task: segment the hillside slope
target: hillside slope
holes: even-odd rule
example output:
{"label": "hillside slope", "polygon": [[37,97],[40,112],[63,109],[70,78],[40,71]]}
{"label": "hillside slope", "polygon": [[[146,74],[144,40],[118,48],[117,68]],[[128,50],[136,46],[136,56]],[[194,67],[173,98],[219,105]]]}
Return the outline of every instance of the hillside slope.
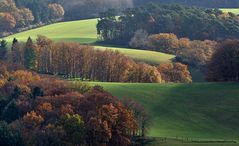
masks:
{"label": "hillside slope", "polygon": [[21,41],[26,41],[29,36],[33,38],[31,39],[35,39],[37,36],[38,35],[43,35],[55,40],[75,41],[82,43],[93,43],[97,40],[97,36],[96,27],[97,19],[89,19],[87,20],[83,20],[66,22],[62,22],[49,25],[34,29],[33,29],[19,33],[12,35],[4,39],[11,41],[14,37]]}
{"label": "hillside slope", "polygon": [[239,105],[239,84],[227,83],[219,84],[209,83],[187,84],[138,84],[116,83],[107,83],[89,83],[92,85],[101,85],[115,96],[122,97],[132,98],[144,105],[151,115],[153,120],[153,124],[149,134],[150,136],[175,137],[184,137],[206,139],[239,139]]}
{"label": "hillside slope", "polygon": [[[56,41],[70,41],[82,43],[87,44],[92,44],[96,42],[97,40],[97,31],[96,29],[97,19],[90,19],[86,20],[82,20],[76,21],[64,22],[53,24],[38,28],[23,32],[15,34],[5,38],[8,42],[12,41],[14,37],[21,41],[26,41],[29,36],[33,38],[31,39],[36,39],[37,35],[43,35]],[[108,47],[101,46],[97,46],[98,49],[105,50],[103,49],[119,50],[119,51],[127,56],[131,57],[137,61],[140,61],[154,64],[158,64],[164,62],[170,62],[176,57],[173,55],[169,55],[169,54],[152,51],[142,50],[137,50],[128,48]]]}
{"label": "hillside slope", "polygon": [[220,9],[225,12],[229,12],[233,13],[237,15],[239,14],[239,8],[230,8],[226,9]]}

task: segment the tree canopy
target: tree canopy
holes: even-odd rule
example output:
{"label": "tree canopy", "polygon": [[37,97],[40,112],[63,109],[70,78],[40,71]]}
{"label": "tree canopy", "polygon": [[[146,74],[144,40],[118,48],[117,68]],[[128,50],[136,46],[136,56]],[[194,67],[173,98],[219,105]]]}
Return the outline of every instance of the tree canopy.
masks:
{"label": "tree canopy", "polygon": [[239,22],[238,16],[231,13],[225,13],[218,9],[210,9],[193,7],[189,7],[178,5],[168,5],[150,4],[140,7],[127,9],[123,11],[121,16],[117,20],[114,14],[111,10],[101,14],[100,18],[97,25],[98,34],[101,36],[102,40],[108,42],[116,44],[123,44],[127,45],[130,40],[134,35],[136,31],[142,29],[148,34],[169,33],[173,33],[179,37],[187,37],[193,40],[203,40],[207,39],[212,40],[220,40],[230,38],[239,38]]}

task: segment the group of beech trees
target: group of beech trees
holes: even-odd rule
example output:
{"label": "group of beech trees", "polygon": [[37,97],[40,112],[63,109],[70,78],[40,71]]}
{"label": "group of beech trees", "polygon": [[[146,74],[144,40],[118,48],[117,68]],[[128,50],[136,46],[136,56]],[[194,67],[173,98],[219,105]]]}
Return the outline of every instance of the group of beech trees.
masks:
{"label": "group of beech trees", "polygon": [[210,60],[217,47],[218,43],[219,42],[207,40],[202,41],[198,40],[191,40],[187,38],[178,38],[175,34],[169,33],[164,33],[149,35],[148,34],[145,30],[138,30],[131,39],[129,45],[133,48],[152,50],[176,55],[177,60],[184,63],[197,68],[204,68],[206,65]]}
{"label": "group of beech trees", "polygon": [[239,82],[239,40],[226,40],[219,44],[218,48],[213,55],[212,58],[208,64],[207,76],[207,80],[215,82]]}
{"label": "group of beech trees", "polygon": [[117,51],[112,51],[108,50],[102,51],[95,49],[93,47],[70,42],[55,42],[43,36],[39,36],[34,44],[30,37],[26,43],[20,43],[14,38],[10,54],[8,52],[8,57],[13,63],[18,64],[27,68],[27,69],[34,70],[40,73],[47,74],[59,75],[68,78],[80,78],[83,80],[106,81],[111,82],[147,82],[151,83],[172,82],[191,82],[191,77],[186,65],[179,63],[168,63],[162,64],[158,66],[153,66],[148,64],[142,63],[138,63],[131,59],[123,55]]}
{"label": "group of beech trees", "polygon": [[134,34],[137,30],[142,29],[146,31],[150,34],[167,33],[173,33],[181,38],[186,37],[193,40],[203,40],[207,39],[212,40],[220,40],[230,38],[239,38],[239,17],[232,13],[226,13],[218,9],[210,9],[193,7],[189,7],[178,5],[167,5],[151,4],[149,5],[145,5],[141,7],[132,8],[124,10],[119,18],[116,17],[117,15],[114,10],[110,10],[106,12],[101,14],[100,18],[97,25],[98,34],[102,37],[102,40],[108,43],[119,44],[123,44],[127,45],[130,40]]}
{"label": "group of beech trees", "polygon": [[134,4],[137,5],[143,5],[147,3],[152,3],[169,4],[179,4],[189,6],[205,7],[208,8],[238,8],[239,6],[239,4],[238,0],[134,0]]}
{"label": "group of beech trees", "polygon": [[[7,32],[13,32],[14,30],[29,26],[29,25],[43,22],[44,23],[51,21],[56,21],[62,19],[64,15],[64,9],[60,4],[47,2],[41,5],[40,0],[38,3],[34,3],[34,1],[26,1],[21,3],[17,0],[16,0],[17,4],[17,6],[14,0],[1,0],[0,3],[0,36],[3,35],[7,34]],[[24,5],[21,4],[25,3],[24,4]]]}
{"label": "group of beech trees", "polygon": [[132,100],[126,104],[123,103],[115,97],[108,93],[98,86],[89,88],[81,93],[75,91],[69,84],[64,81],[53,78],[54,77],[41,76],[36,73],[22,70],[11,70],[12,65],[1,61],[0,68],[0,145],[9,146],[17,145],[18,146],[48,146],[52,145],[85,146],[128,146],[132,144],[132,137],[139,136],[145,136],[145,131],[149,126],[149,119],[147,113],[142,106]]}

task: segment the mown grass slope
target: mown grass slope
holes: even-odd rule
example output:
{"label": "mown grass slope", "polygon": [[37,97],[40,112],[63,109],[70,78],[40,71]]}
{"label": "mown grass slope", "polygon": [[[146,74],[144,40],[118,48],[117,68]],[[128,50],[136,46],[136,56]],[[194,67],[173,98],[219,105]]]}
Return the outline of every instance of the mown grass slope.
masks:
{"label": "mown grass slope", "polygon": [[222,11],[227,12],[231,12],[235,14],[239,14],[239,8],[229,8],[225,9],[221,9]]}
{"label": "mown grass slope", "polygon": [[159,137],[184,137],[204,139],[239,139],[239,100],[239,84],[229,83],[206,83],[184,84],[147,84],[115,83],[89,82],[92,85],[101,85],[108,91],[114,95],[120,97],[132,98],[144,105],[152,117],[153,121],[149,136]]}
{"label": "mown grass slope", "polygon": [[170,62],[176,57],[173,55],[168,54],[154,51],[145,50],[141,50],[126,48],[112,47],[96,46],[94,47],[100,50],[110,49],[111,50],[117,50],[122,53],[129,57],[130,57],[135,60],[140,62],[144,62],[152,64],[157,64],[161,63]]}
{"label": "mown grass slope", "polygon": [[62,22],[49,25],[34,29],[33,29],[19,33],[12,35],[6,38],[7,40],[11,41],[14,37],[21,41],[26,41],[29,36],[33,38],[31,39],[35,39],[37,36],[38,35],[43,35],[55,40],[74,41],[82,43],[92,43],[96,41],[97,40],[97,36],[96,27],[97,19],[89,19],[87,20],[83,20],[66,22]]}

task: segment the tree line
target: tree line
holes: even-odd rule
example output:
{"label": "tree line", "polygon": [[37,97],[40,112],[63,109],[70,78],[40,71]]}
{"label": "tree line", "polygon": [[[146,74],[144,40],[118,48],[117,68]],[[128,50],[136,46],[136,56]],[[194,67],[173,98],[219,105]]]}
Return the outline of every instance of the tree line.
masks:
{"label": "tree line", "polygon": [[[28,69],[36,71],[43,74],[50,74],[55,75],[62,76],[66,78],[80,78],[83,80],[88,80],[110,82],[144,82],[151,83],[174,82],[191,82],[191,76],[186,65],[179,63],[167,63],[156,66],[151,65],[144,63],[136,62],[130,58],[123,55],[117,51],[112,51],[108,50],[102,51],[95,49],[93,47],[85,45],[81,45],[77,43],[69,42],[55,42],[43,36],[38,36],[35,44],[30,37],[26,43],[18,42],[16,38],[13,41],[12,47],[10,52],[0,55],[2,59],[7,59]],[[167,70],[167,71],[162,70],[162,66],[172,66],[169,68],[163,68]]]}
{"label": "tree line", "polygon": [[169,4],[179,4],[189,6],[205,7],[208,8],[238,8],[239,6],[239,2],[236,0],[134,0],[134,4],[137,5],[144,5],[148,3],[152,3]]}
{"label": "tree line", "polygon": [[236,39],[232,40],[227,40],[222,42],[218,45],[218,49],[214,53],[212,56],[212,58],[208,64],[207,66],[207,70],[206,77],[208,81],[215,82],[239,82],[239,40],[234,40]]}
{"label": "tree line", "polygon": [[35,0],[29,1],[21,1],[21,2],[16,0],[16,4],[14,0],[1,0],[0,3],[0,36],[2,36],[6,35],[10,32],[20,31],[23,28],[27,28],[31,26],[37,26],[37,24],[52,22],[58,21],[62,19],[64,15],[64,8],[59,4],[51,2],[46,3],[42,1],[33,1]]}
{"label": "tree line", "polygon": [[210,9],[194,7],[190,7],[179,5],[170,5],[151,4],[143,6],[134,8],[130,8],[123,11],[119,18],[116,18],[117,14],[114,10],[110,10],[100,14],[100,18],[97,25],[98,35],[103,39],[101,40],[108,43],[128,45],[129,41],[134,35],[136,31],[141,29],[145,30],[148,34],[169,33],[173,33],[181,38],[186,37],[193,40],[221,40],[229,38],[239,38],[239,17],[232,13],[227,13],[222,11],[218,9]]}
{"label": "tree line", "polygon": [[134,101],[127,102],[127,105],[115,97],[108,93],[100,86],[90,87],[81,94],[72,88],[70,84],[52,77],[42,76],[36,73],[22,70],[11,70],[12,65],[1,61],[0,86],[0,144],[6,146],[18,145],[19,146],[32,146],[36,145],[40,146],[57,145],[67,145],[71,146],[75,145],[94,146],[104,146],[128,146],[133,143],[132,138],[136,136],[142,136],[149,124],[148,115],[144,108]]}
{"label": "tree line", "polygon": [[134,35],[131,39],[129,43],[129,46],[133,48],[134,48],[157,51],[176,55],[176,60],[180,62],[182,62],[196,68],[203,69],[201,70],[205,69],[205,68],[207,64],[210,60],[213,54],[216,50],[219,43],[217,41],[205,40],[204,41],[198,40],[191,40],[187,38],[178,38],[175,34],[169,33],[162,33],[149,35],[145,30],[140,29],[136,31]]}
{"label": "tree line", "polygon": [[[239,59],[238,55],[239,53],[239,40],[235,39],[229,39],[222,41],[214,41],[206,40],[202,41],[198,40],[191,40],[187,38],[178,38],[175,34],[169,33],[162,33],[158,34],[148,35],[146,31],[142,30],[137,30],[134,36],[131,40],[129,44],[132,48],[147,49],[168,53],[176,55],[176,60],[178,61],[199,69],[203,72],[207,81],[220,82],[239,82],[239,76],[238,65]],[[164,68],[159,70],[165,70]]]}

